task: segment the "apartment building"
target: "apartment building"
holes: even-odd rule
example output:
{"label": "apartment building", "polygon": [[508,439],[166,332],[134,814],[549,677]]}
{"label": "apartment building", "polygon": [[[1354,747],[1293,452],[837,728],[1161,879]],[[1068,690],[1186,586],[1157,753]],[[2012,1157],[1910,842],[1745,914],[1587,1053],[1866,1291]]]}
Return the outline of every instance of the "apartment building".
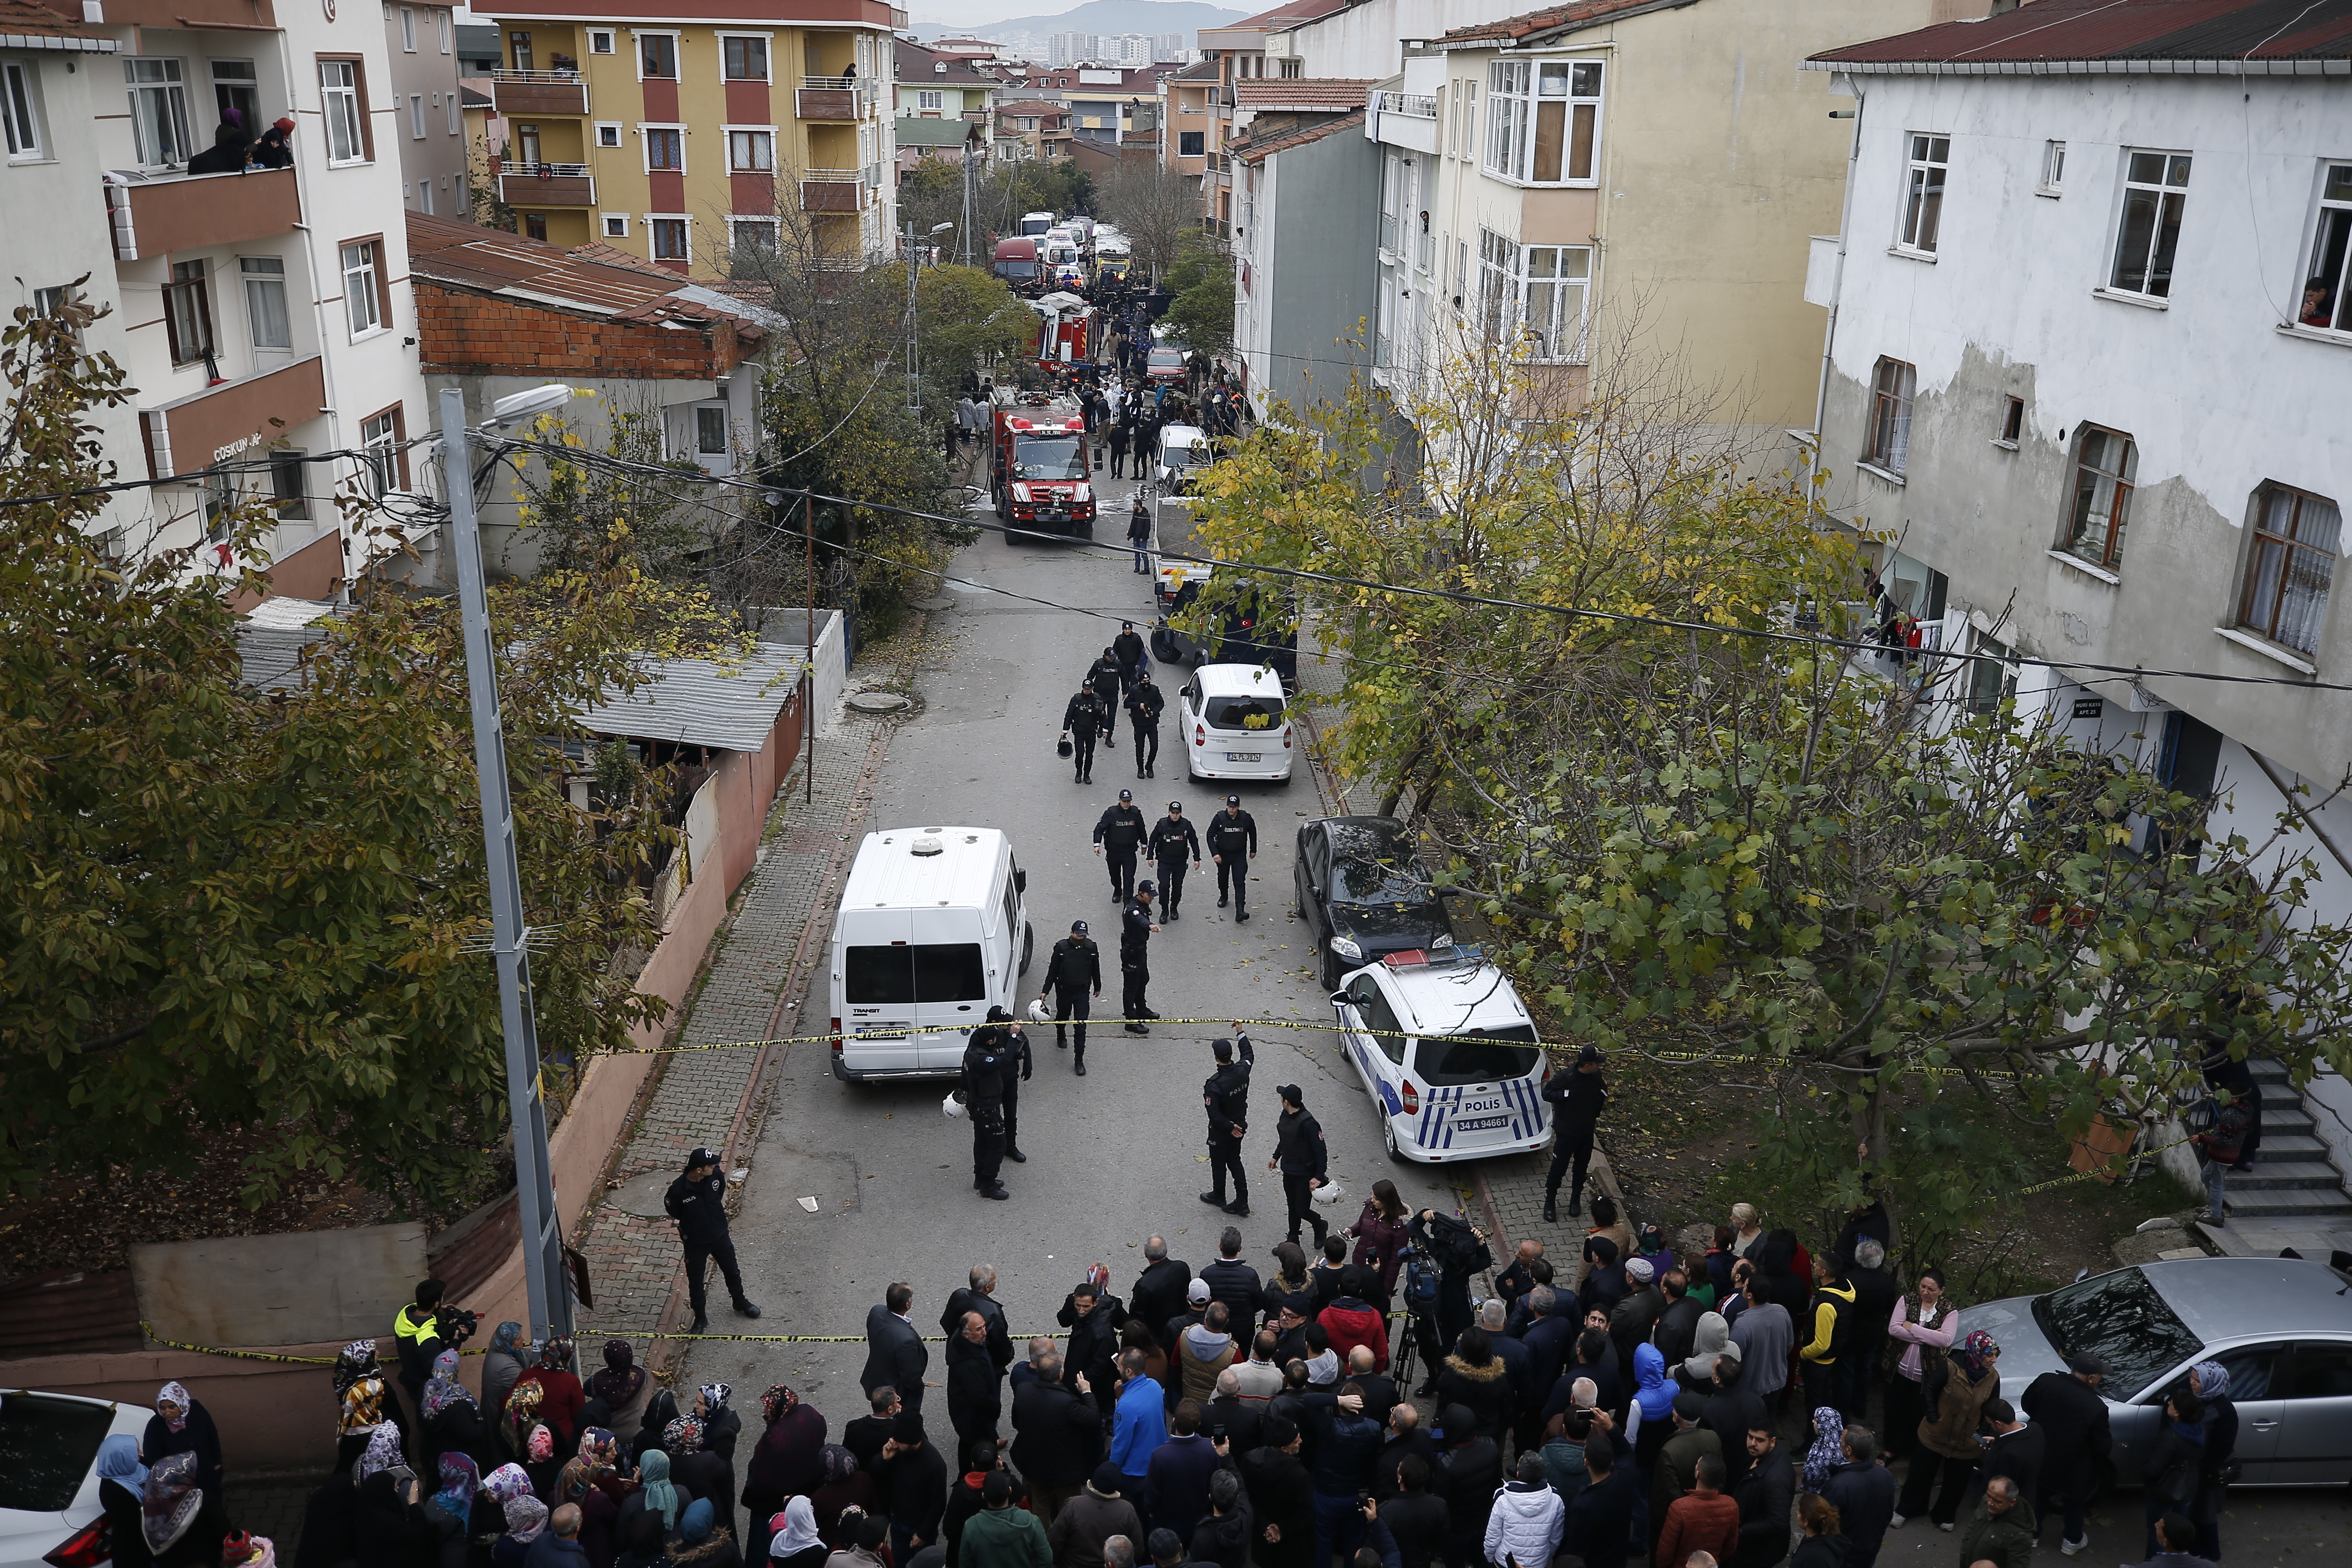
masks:
{"label": "apartment building", "polygon": [[[1289,0],[1284,5],[1217,28],[1202,28],[1197,35],[1204,63],[1213,67],[1213,75],[1202,102],[1201,170],[1203,225],[1213,233],[1229,235],[1236,199],[1229,142],[1247,121],[1234,114],[1237,84],[1273,76],[1306,74],[1296,60],[1269,62],[1265,46],[1269,35],[1287,26],[1329,16],[1347,8],[1348,0]],[[1189,87],[1190,72],[1182,75]]]}
{"label": "apartment building", "polygon": [[876,256],[890,244],[895,206],[892,27],[905,26],[905,13],[872,0],[814,0],[788,23],[749,0],[664,7],[639,0],[509,0],[496,10],[503,51],[492,90],[506,138],[495,151],[498,194],[526,236],[566,247],[599,240],[685,274],[725,271],[735,249],[776,245],[782,216],[832,255]]}
{"label": "apartment building", "polygon": [[2305,14],[2260,0],[2208,0],[2195,6],[2040,0],[2011,15],[1826,51],[1811,63],[1853,113],[1852,174],[1837,233],[1815,241],[1811,297],[1831,309],[1817,438],[1832,516],[1894,535],[1880,573],[1930,647],[1991,656],[1959,679],[1955,701],[1987,711],[2012,693],[2027,714],[2048,712],[2086,747],[2135,754],[2185,792],[2228,792],[2215,831],[2264,838],[2281,809],[2300,810],[2305,829],[2287,847],[2318,862],[2321,918],[2352,918],[2352,803],[2328,797],[2352,768],[2352,701],[2326,684],[2352,682],[2352,623],[2331,592],[2352,468],[2343,414],[2352,377],[2352,37],[2340,7]]}
{"label": "apartment building", "polygon": [[998,79],[975,69],[969,57],[931,48],[901,37],[892,40],[895,68],[893,114],[899,119],[958,120],[984,117],[1004,85]]}
{"label": "apartment building", "polygon": [[403,178],[404,201],[410,210],[427,214],[463,215],[468,212],[467,147],[460,86],[461,68],[453,8],[446,5],[398,3],[385,5],[384,23],[392,105],[395,110],[394,131]]}
{"label": "apartment building", "polygon": [[1159,79],[1160,122],[1162,130],[1159,153],[1162,166],[1184,175],[1199,186],[1208,171],[1208,142],[1217,129],[1216,119],[1222,89],[1219,62],[1204,58]]}
{"label": "apartment building", "polygon": [[1069,156],[1073,137],[1068,112],[1065,105],[1048,100],[1024,98],[999,104],[995,110],[995,143],[999,159],[1015,161]]}

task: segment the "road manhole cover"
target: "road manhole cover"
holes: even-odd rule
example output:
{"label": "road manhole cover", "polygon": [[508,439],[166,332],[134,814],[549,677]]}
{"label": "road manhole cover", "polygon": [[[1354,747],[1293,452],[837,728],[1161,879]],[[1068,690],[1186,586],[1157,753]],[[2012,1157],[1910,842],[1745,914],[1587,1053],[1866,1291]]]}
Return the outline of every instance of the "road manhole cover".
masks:
{"label": "road manhole cover", "polygon": [[909,700],[898,694],[877,691],[853,693],[847,700],[847,706],[855,711],[871,715],[891,714],[904,711],[912,706]]}

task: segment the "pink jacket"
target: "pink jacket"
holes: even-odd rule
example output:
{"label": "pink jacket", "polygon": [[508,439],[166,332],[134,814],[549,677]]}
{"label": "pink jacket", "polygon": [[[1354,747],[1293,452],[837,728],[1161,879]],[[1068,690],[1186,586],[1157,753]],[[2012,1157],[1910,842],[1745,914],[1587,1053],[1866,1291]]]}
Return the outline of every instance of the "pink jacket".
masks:
{"label": "pink jacket", "polygon": [[1907,1321],[1907,1298],[1898,1297],[1892,1310],[1888,1330],[1889,1337],[1907,1344],[1895,1370],[1902,1375],[1916,1383],[1922,1378],[1921,1346],[1948,1350],[1952,1343],[1958,1310],[1947,1300],[1939,1301],[1932,1323],[1926,1320],[1916,1323]]}

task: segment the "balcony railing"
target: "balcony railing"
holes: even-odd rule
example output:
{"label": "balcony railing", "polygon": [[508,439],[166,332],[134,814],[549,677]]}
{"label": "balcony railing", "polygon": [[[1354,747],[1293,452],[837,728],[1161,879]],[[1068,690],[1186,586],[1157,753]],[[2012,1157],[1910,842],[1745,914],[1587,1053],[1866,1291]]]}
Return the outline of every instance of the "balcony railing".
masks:
{"label": "balcony railing", "polygon": [[585,115],[589,112],[588,86],[574,70],[516,70],[500,68],[493,72],[493,99],[497,112],[502,116]]}
{"label": "balcony railing", "polygon": [[819,121],[857,121],[873,116],[877,101],[877,83],[868,78],[846,79],[811,79],[795,90],[795,114],[799,120]]}
{"label": "balcony railing", "polygon": [[503,165],[499,178],[500,200],[516,207],[585,207],[596,205],[595,184],[586,164],[556,163],[510,163]]}
{"label": "balcony railing", "polygon": [[802,211],[813,213],[860,213],[874,199],[876,188],[866,169],[811,169],[804,171],[800,181]]}
{"label": "balcony railing", "polygon": [[1438,117],[1435,96],[1381,89],[1377,94],[1376,111],[1433,121]]}
{"label": "balcony railing", "polygon": [[320,358],[315,355],[241,379],[224,383],[160,406],[142,410],[140,416],[151,477],[160,479],[235,459],[263,449],[279,430],[289,433],[323,412],[324,390]]}
{"label": "balcony railing", "polygon": [[143,175],[112,171],[105,176],[104,195],[117,260],[131,261],[209,247],[262,239],[293,231],[302,218],[293,168],[280,168],[236,174]]}

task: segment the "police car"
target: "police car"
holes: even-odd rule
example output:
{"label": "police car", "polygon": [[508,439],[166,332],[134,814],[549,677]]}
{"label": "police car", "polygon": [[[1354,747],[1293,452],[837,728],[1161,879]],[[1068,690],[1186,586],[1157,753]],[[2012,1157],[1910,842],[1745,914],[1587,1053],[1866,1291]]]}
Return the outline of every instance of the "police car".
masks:
{"label": "police car", "polygon": [[1518,1153],[1544,1146],[1550,1137],[1550,1108],[1539,1095],[1548,1065],[1531,1018],[1507,978],[1473,945],[1394,953],[1349,974],[1332,996],[1344,1046],[1379,1110],[1386,1146],[1392,1160],[1443,1163]]}

